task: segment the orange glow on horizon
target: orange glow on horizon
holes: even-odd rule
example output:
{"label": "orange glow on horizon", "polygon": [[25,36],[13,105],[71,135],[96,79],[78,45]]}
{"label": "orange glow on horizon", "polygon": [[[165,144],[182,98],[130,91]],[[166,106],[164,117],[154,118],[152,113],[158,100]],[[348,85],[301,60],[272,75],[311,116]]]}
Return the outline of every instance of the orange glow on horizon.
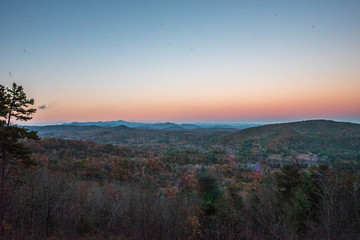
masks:
{"label": "orange glow on horizon", "polygon": [[108,121],[121,119],[131,121],[201,121],[224,120],[239,120],[293,118],[325,118],[341,116],[348,116],[355,117],[360,115],[360,111],[358,107],[360,104],[360,96],[348,95],[346,98],[340,94],[336,95],[331,95],[319,94],[316,96],[304,96],[294,94],[292,98],[284,98],[284,96],[263,98],[245,99],[231,97],[225,98],[222,102],[219,97],[206,101],[200,98],[197,102],[190,98],[188,101],[170,100],[151,100],[140,102],[131,102],[120,104],[105,104],[89,105],[85,106],[81,104],[71,106],[64,106],[42,110],[38,110],[32,121],[37,123],[44,122],[69,121]]}
{"label": "orange glow on horizon", "polygon": [[[143,92],[139,90],[134,92],[128,91],[103,92],[99,90],[88,92],[68,92],[65,99],[62,93],[58,95],[54,104],[44,110],[39,109],[31,122],[38,123],[85,121],[109,121],[116,120],[139,121],[174,121],[179,122],[210,121],[243,121],[275,119],[340,118],[350,118],[355,119],[360,117],[360,95],[358,91],[360,83],[354,81],[352,85],[340,84],[326,84],[320,81],[311,84],[298,81],[277,86],[269,83],[261,85],[251,84],[243,88],[226,86],[224,87],[208,86],[204,88],[195,84],[190,88],[182,86],[174,87],[168,90],[164,89]],[[41,95],[37,102],[46,102],[47,96],[42,100]]]}

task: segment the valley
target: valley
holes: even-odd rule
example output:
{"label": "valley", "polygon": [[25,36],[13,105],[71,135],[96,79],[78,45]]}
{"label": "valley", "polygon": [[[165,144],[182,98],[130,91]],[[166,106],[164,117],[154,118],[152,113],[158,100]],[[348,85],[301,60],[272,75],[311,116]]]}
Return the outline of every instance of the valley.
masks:
{"label": "valley", "polygon": [[31,151],[34,164],[29,167],[15,165],[11,167],[11,178],[3,195],[6,224],[4,229],[6,238],[22,239],[30,235],[32,239],[45,238],[64,239],[199,239],[237,239],[288,239],[299,238],[318,239],[328,235],[330,239],[354,239],[360,234],[358,230],[360,207],[358,200],[360,196],[360,125],[324,120],[311,120],[298,122],[250,127],[242,130],[225,128],[177,129],[169,128],[161,129],[121,126],[93,126],[67,125],[27,127],[30,131],[37,131],[41,140],[23,140],[24,145]]}

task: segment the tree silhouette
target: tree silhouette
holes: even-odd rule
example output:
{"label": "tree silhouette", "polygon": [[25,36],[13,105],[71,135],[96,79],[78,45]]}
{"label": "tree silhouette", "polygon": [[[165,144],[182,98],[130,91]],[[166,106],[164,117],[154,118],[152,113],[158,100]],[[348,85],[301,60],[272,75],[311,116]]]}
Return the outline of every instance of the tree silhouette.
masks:
{"label": "tree silhouette", "polygon": [[19,140],[24,139],[39,139],[36,132],[25,129],[12,124],[13,119],[20,121],[27,121],[31,119],[31,115],[37,111],[33,108],[29,108],[29,105],[34,105],[34,99],[29,99],[27,98],[22,86],[19,86],[15,83],[13,83],[12,88],[6,88],[2,85],[0,85],[0,156],[1,160],[0,187],[0,237],[3,233],[4,211],[4,207],[9,197],[7,193],[6,181],[9,175],[10,170],[9,165],[16,165],[20,163],[31,163],[30,149],[24,146],[24,144]]}
{"label": "tree silhouette", "polygon": [[36,132],[25,129],[12,124],[12,120],[25,121],[32,119],[32,115],[37,110],[33,108],[29,108],[29,105],[34,105],[34,99],[28,99],[24,91],[22,86],[19,86],[15,83],[13,83],[12,88],[6,88],[0,84],[0,126],[1,164],[1,182],[6,178],[6,166],[10,160],[30,160],[30,150],[23,145],[19,140],[22,139],[39,139]]}
{"label": "tree silhouette", "polygon": [[19,86],[14,82],[11,89],[10,89],[0,85],[1,93],[0,99],[1,101],[0,105],[1,107],[0,114],[1,112],[0,128],[1,136],[0,140],[1,146],[1,158],[2,162],[1,167],[1,180],[3,181],[7,175],[5,170],[6,166],[10,160],[22,160],[26,161],[30,160],[30,150],[23,145],[19,140],[22,139],[39,139],[36,132],[25,129],[12,124],[11,120],[26,121],[32,119],[31,115],[37,111],[33,108],[29,108],[29,105],[34,105],[34,99],[28,99],[24,91],[22,86]]}

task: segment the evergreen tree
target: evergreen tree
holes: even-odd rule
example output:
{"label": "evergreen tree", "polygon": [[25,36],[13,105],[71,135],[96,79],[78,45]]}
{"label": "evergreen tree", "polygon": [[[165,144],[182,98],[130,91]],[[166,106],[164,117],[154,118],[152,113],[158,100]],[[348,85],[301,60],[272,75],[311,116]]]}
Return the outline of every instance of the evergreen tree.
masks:
{"label": "evergreen tree", "polygon": [[198,177],[198,182],[199,192],[202,198],[201,208],[205,213],[207,215],[214,215],[216,210],[216,201],[220,198],[221,194],[219,183],[219,180],[216,172],[215,169],[211,168],[207,168],[200,173]]}
{"label": "evergreen tree", "polygon": [[36,112],[36,109],[28,107],[34,104],[34,99],[28,99],[24,91],[22,86],[19,86],[15,83],[13,83],[12,88],[6,88],[2,85],[0,85],[0,147],[1,169],[1,174],[0,179],[2,184],[8,174],[6,169],[8,164],[15,164],[21,162],[30,163],[30,150],[23,145],[20,141],[22,139],[39,139],[36,132],[25,129],[12,124],[12,120],[25,121],[32,119],[32,114]]}
{"label": "evergreen tree", "polygon": [[280,171],[275,174],[275,181],[277,188],[276,194],[280,202],[288,202],[294,195],[295,191],[299,186],[301,182],[299,170],[296,166],[292,165],[284,165],[280,170]]}
{"label": "evergreen tree", "polygon": [[0,85],[0,160],[1,158],[0,173],[0,239],[4,232],[4,224],[6,226],[5,211],[11,201],[10,186],[9,182],[7,181],[11,167],[8,166],[15,166],[20,163],[31,163],[30,153],[32,152],[19,141],[23,139],[39,139],[36,132],[25,129],[12,124],[13,119],[20,121],[27,121],[31,119],[31,115],[37,110],[33,108],[29,108],[29,105],[34,105],[34,99],[28,99],[23,91],[23,87],[13,83],[12,88],[6,88],[2,85]]}

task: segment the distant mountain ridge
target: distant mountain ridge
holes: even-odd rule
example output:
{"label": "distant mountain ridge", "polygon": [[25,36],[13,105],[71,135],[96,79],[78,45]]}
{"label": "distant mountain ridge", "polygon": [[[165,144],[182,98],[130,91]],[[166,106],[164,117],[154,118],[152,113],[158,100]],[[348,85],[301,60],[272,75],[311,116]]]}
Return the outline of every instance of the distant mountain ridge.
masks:
{"label": "distant mountain ridge", "polygon": [[115,121],[109,121],[87,122],[78,122],[64,123],[61,125],[68,126],[87,126],[110,127],[116,127],[122,125],[131,128],[136,128],[155,129],[184,130],[189,130],[205,128],[217,128],[222,129],[220,128],[231,129],[243,129],[251,127],[259,126],[262,124],[237,124],[215,123],[200,123],[194,124],[184,123],[180,124],[168,122],[162,123],[164,122],[153,123],[131,122],[120,120]]}

